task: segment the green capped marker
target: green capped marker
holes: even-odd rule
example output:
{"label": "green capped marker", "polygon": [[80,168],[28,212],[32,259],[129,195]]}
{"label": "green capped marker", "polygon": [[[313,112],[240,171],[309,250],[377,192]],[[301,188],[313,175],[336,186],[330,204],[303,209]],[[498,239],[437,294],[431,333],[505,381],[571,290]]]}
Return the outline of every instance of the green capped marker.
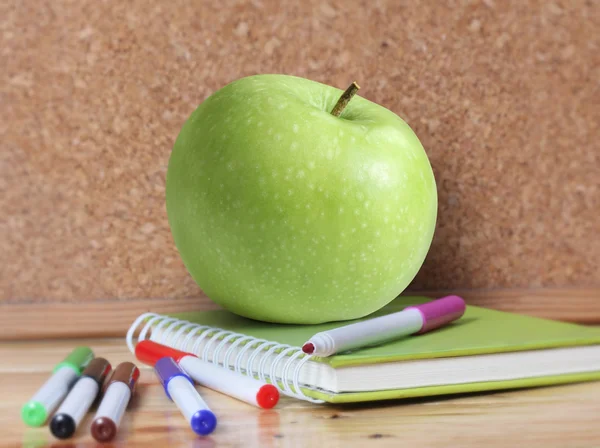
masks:
{"label": "green capped marker", "polygon": [[63,361],[56,365],[51,376],[37,392],[30,401],[25,404],[21,411],[22,420],[29,426],[41,426],[54,411],[68,393],[71,387],[80,375],[82,371],[94,357],[92,350],[88,347],[81,346],[74,349]]}

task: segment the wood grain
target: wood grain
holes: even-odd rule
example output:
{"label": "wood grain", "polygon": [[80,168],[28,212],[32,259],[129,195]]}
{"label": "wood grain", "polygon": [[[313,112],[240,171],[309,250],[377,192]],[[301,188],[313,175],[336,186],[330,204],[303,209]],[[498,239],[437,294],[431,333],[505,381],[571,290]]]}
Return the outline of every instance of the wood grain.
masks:
{"label": "wood grain", "polygon": [[[136,317],[142,313],[151,311],[161,314],[200,310],[216,309],[220,308],[204,295],[195,298],[175,299],[113,300],[79,303],[8,304],[0,305],[0,340],[9,340],[64,337],[93,337],[122,336]],[[571,289],[542,290],[450,291],[419,291],[407,292],[406,295],[423,295],[431,297],[439,297],[450,294],[458,294],[464,297],[469,304],[553,319],[589,324],[600,323],[600,289]]]}
{"label": "wood grain", "polygon": [[145,312],[152,312],[164,314],[202,309],[202,310],[215,309],[219,307],[205,296],[196,298],[180,299],[158,299],[108,300],[80,303],[9,304],[0,306],[0,340],[5,339],[9,340],[60,337],[88,337],[119,336],[123,335],[136,317]]}
{"label": "wood grain", "polygon": [[[600,382],[515,391],[404,401],[381,402],[355,405],[313,405],[285,397],[274,410],[262,411],[207,389],[199,388],[200,392],[219,419],[218,428],[210,437],[196,438],[173,404],[167,398],[148,367],[142,367],[142,374],[136,396],[124,418],[116,444],[130,447],[165,446],[175,447],[266,448],[320,446],[329,448],[422,446],[430,448],[456,446],[467,448],[518,446],[525,444],[529,447],[596,447],[600,438],[598,419],[600,412]],[[28,428],[20,421],[19,410],[46,378],[54,364],[76,344],[89,344],[98,356],[106,357],[114,364],[127,360],[133,361],[121,339],[98,339],[94,340],[0,342],[0,397],[0,419],[1,447],[40,447],[96,446],[89,434],[92,412],[86,416],[73,439],[62,443],[54,439],[46,428]]]}

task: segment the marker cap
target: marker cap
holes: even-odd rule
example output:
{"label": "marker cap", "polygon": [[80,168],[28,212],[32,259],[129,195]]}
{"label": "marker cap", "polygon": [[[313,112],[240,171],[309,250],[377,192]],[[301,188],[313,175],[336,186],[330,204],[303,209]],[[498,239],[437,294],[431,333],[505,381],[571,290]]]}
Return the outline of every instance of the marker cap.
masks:
{"label": "marker cap", "polygon": [[50,423],[50,427],[51,431],[57,438],[61,439],[65,439],[71,437],[75,433],[77,425],[75,421],[71,416],[64,413],[60,413],[55,415],[52,419]]}
{"label": "marker cap", "polygon": [[423,325],[417,334],[421,334],[440,327],[459,318],[465,313],[466,305],[464,301],[460,296],[452,295],[419,305],[412,306],[405,309],[416,309],[421,313],[423,320]]}
{"label": "marker cap", "polygon": [[137,359],[146,364],[154,366],[159,359],[166,357],[172,358],[178,363],[184,356],[195,356],[195,355],[185,352],[148,340],[143,340],[138,343],[135,348],[135,355]]}
{"label": "marker cap", "polygon": [[190,377],[184,373],[182,369],[176,363],[173,358],[167,357],[163,357],[156,362],[154,367],[160,381],[164,388],[166,394],[171,400],[171,397],[168,391],[168,385],[171,380],[176,377],[181,376],[185,378],[193,385],[193,383]]}
{"label": "marker cap", "polygon": [[113,420],[108,417],[99,417],[94,420],[91,426],[91,432],[94,439],[100,442],[108,442],[112,440],[116,435],[118,429],[116,424]]}
{"label": "marker cap", "polygon": [[98,357],[100,358],[94,358],[88,365],[82,373],[82,376],[91,378],[97,382],[100,387],[102,386],[106,378],[111,371],[111,364],[106,359]]}
{"label": "marker cap", "polygon": [[63,361],[56,365],[53,371],[55,372],[63,367],[68,367],[72,369],[79,375],[83,369],[87,366],[94,356],[92,351],[89,347],[81,346],[75,348]]}
{"label": "marker cap", "polygon": [[217,421],[216,417],[212,411],[205,409],[198,411],[192,415],[190,423],[192,429],[195,433],[203,436],[212,433],[217,425]]}
{"label": "marker cap", "polygon": [[272,408],[276,405],[279,400],[280,395],[278,389],[274,385],[270,384],[266,384],[261,386],[256,396],[256,401],[259,407],[264,409],[268,409]]}
{"label": "marker cap", "polygon": [[37,401],[30,401],[24,405],[21,411],[21,416],[23,421],[29,426],[35,427],[43,425],[47,419],[48,415],[46,410],[43,404]]}
{"label": "marker cap", "polygon": [[126,384],[130,388],[132,395],[140,375],[140,371],[133,363],[129,362],[124,362],[119,364],[113,372],[106,386],[108,388],[112,383],[117,382],[121,382]]}

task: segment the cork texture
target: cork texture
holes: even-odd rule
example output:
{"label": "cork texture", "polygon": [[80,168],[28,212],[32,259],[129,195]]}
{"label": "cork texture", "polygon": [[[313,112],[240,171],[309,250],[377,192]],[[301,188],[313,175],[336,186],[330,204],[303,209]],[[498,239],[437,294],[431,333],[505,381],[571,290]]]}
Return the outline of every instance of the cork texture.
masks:
{"label": "cork texture", "polygon": [[311,0],[299,2],[221,0],[217,2],[13,0],[0,3],[0,301],[6,302],[95,300],[100,298],[191,297],[201,294],[182,264],[171,237],[165,210],[165,175],[170,150],[184,120],[211,92],[240,77],[258,73],[287,73],[343,88],[356,79],[361,95],[388,108],[406,120],[420,138],[432,162],[439,189],[439,215],[436,236],[425,264],[411,287],[417,289],[600,286],[600,144],[600,7],[597,1],[377,1]]}

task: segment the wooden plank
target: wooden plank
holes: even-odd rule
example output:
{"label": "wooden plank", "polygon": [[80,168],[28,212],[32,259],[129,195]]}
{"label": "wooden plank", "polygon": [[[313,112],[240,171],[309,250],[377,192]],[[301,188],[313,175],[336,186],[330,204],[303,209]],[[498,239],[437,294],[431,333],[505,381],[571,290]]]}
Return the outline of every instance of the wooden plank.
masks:
{"label": "wooden plank", "polygon": [[[217,305],[203,295],[196,298],[174,299],[152,299],[108,300],[74,303],[44,303],[6,304],[0,305],[0,340],[70,337],[98,337],[123,335],[136,317],[143,312],[170,313],[198,310],[218,309]],[[426,295],[432,297],[439,297],[449,294],[460,294],[469,304],[559,320],[589,324],[600,323],[600,288],[573,289],[507,290],[474,290],[409,292],[405,295]]]}
{"label": "wooden plank", "polygon": [[[331,448],[420,446],[432,448],[454,446],[467,448],[521,446],[525,437],[528,448],[596,446],[600,437],[598,418],[600,414],[600,382],[587,383],[514,391],[347,405],[316,405],[284,397],[274,410],[260,410],[210,390],[199,388],[200,393],[219,418],[217,430],[210,437],[200,438],[194,435],[174,404],[167,399],[162,388],[148,367],[142,366],[142,373],[136,393],[122,421],[116,444],[130,447],[167,446],[181,446],[265,448],[320,446]],[[0,418],[1,447],[28,446],[96,446],[89,433],[93,411],[85,416],[72,440],[61,442],[53,438],[47,427],[28,428],[20,421],[19,408],[44,381],[57,361],[76,344],[90,345],[97,355],[105,357],[114,364],[133,359],[120,339],[11,342],[0,343],[0,358],[11,363],[0,365]]]}
{"label": "wooden plank", "polygon": [[74,303],[45,303],[11,304],[0,305],[0,340],[34,339],[38,338],[91,337],[119,336],[123,335],[137,316],[145,312],[152,312],[163,314],[196,310],[218,309],[217,305],[204,296],[196,298],[174,299],[152,299],[108,300]]}

